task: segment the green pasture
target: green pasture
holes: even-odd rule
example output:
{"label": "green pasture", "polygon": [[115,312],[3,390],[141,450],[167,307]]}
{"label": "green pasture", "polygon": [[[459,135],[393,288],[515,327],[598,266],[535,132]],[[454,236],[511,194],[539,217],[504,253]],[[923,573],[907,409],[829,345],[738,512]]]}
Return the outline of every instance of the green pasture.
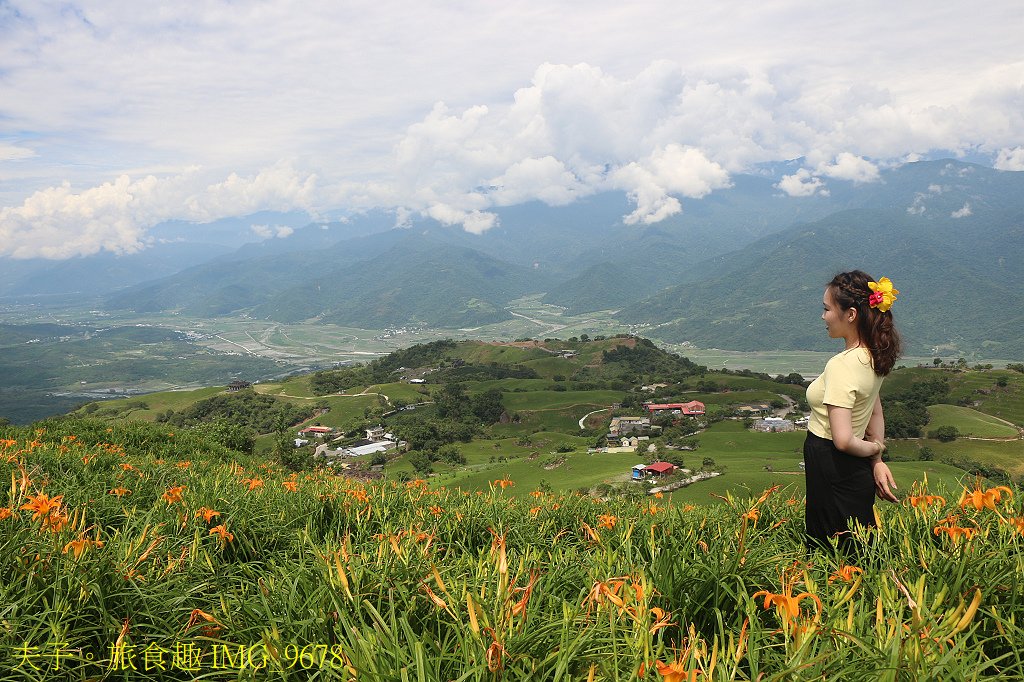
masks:
{"label": "green pasture", "polygon": [[784,384],[755,377],[751,377],[728,375],[719,375],[706,375],[698,379],[694,378],[687,381],[687,385],[696,385],[697,381],[710,381],[728,388],[732,391],[755,391],[771,393],[773,398],[778,394],[785,394],[795,399],[803,398],[806,390],[803,386],[792,384]]}
{"label": "green pasture", "polygon": [[494,362],[504,365],[519,364],[529,360],[550,357],[549,353],[538,348],[522,348],[514,346],[481,342],[462,345],[451,354],[456,357],[460,357],[470,363],[485,365]]}
{"label": "green pasture", "polygon": [[556,383],[548,379],[525,379],[508,378],[504,379],[495,379],[471,382],[467,382],[467,392],[473,394],[480,393],[495,388],[504,392],[522,392],[550,390]]}
{"label": "green pasture", "polygon": [[587,414],[597,408],[591,405],[577,405],[579,406],[557,409],[517,412],[520,419],[519,423],[495,424],[488,428],[494,436],[528,435],[540,431],[560,431],[566,433],[576,433],[580,431],[579,420]]}
{"label": "green pasture", "polygon": [[422,385],[415,385],[397,382],[370,386],[365,390],[369,393],[379,393],[384,395],[393,400],[397,398],[405,401],[408,403],[417,403],[431,400],[429,393],[429,389]]}
{"label": "green pasture", "polygon": [[[1024,374],[1009,370],[985,370],[959,374],[951,392],[951,399],[956,400],[964,396],[975,402],[981,411],[1024,427]],[[1004,388],[998,385],[1000,378],[1005,379],[1007,384]]]}
{"label": "green pasture", "polygon": [[[177,411],[184,409],[196,402],[226,392],[225,388],[218,386],[182,391],[164,391],[126,398],[99,402],[99,408],[90,415],[105,418],[129,418],[152,422],[156,419],[157,414],[171,409]],[[73,413],[82,417],[87,414],[82,408]],[[143,404],[147,407],[138,407]]]}
{"label": "green pasture", "polygon": [[529,367],[545,378],[552,378],[559,375],[570,377],[578,370],[581,365],[578,359],[569,359],[548,355],[545,357],[532,360],[522,363],[526,366]]}
{"label": "green pasture", "polygon": [[592,391],[535,391],[506,393],[503,397],[504,406],[508,412],[563,409],[578,406],[589,406],[594,409],[621,402],[625,395],[622,391],[600,390]]}
{"label": "green pasture", "polygon": [[954,426],[962,436],[971,436],[989,438],[1016,438],[1019,432],[1015,427],[1008,425],[1004,421],[970,408],[944,404],[928,406],[930,418],[927,428],[930,431],[943,426]]}
{"label": "green pasture", "polygon": [[307,398],[312,398],[316,397],[310,386],[310,380],[312,375],[307,374],[289,378],[279,383],[260,384],[254,387],[258,392],[274,395],[283,395],[292,397]]}
{"label": "green pasture", "polygon": [[299,428],[315,423],[343,430],[349,430],[356,424],[364,419],[364,410],[368,407],[379,405],[377,396],[369,395],[367,396],[326,396],[320,399],[329,404],[329,411],[321,415],[308,420],[295,428]]}

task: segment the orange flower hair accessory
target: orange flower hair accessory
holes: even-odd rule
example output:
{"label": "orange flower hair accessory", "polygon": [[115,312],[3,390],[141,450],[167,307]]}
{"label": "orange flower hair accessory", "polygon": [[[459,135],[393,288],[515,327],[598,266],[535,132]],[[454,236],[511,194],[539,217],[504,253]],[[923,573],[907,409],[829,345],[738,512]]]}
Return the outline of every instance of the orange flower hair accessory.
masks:
{"label": "orange flower hair accessory", "polygon": [[868,283],[869,289],[873,292],[869,297],[869,303],[870,307],[876,308],[881,312],[887,312],[896,300],[899,290],[895,289],[893,284],[887,277],[883,277],[877,282],[872,281]]}

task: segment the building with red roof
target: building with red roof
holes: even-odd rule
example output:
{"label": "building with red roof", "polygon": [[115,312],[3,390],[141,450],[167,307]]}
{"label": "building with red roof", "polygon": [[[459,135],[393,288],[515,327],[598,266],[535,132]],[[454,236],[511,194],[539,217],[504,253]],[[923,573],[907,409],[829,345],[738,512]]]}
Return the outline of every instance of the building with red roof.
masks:
{"label": "building with red roof", "polygon": [[666,411],[678,412],[683,415],[688,416],[703,416],[705,413],[705,406],[702,402],[694,400],[686,403],[669,403],[665,404],[647,403],[645,406],[648,411],[652,413]]}

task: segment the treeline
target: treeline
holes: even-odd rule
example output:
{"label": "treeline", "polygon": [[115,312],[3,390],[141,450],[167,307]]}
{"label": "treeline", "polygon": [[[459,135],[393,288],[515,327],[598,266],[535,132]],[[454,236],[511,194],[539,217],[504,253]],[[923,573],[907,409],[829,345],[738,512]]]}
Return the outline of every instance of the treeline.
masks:
{"label": "treeline", "polygon": [[413,368],[440,363],[452,351],[458,346],[452,339],[443,339],[395,351],[386,356],[376,359],[365,365],[315,372],[310,379],[310,386],[314,395],[326,395],[343,391],[353,387],[392,382],[395,373],[400,367]]}
{"label": "treeline", "polygon": [[180,411],[168,410],[157,414],[156,418],[158,422],[180,427],[194,427],[200,424],[224,420],[236,426],[250,429],[256,434],[273,432],[301,422],[314,416],[317,407],[311,405],[301,406],[250,390],[229,394],[215,396],[195,403]]}
{"label": "treeline", "polygon": [[642,382],[652,379],[669,382],[677,382],[686,377],[707,372],[707,368],[692,362],[687,358],[667,352],[659,348],[649,339],[637,338],[634,346],[622,345],[602,352],[603,372],[606,376],[615,376],[637,382]]}
{"label": "treeline", "polygon": [[916,382],[885,397],[883,401],[886,437],[891,438],[917,438],[922,436],[923,429],[931,419],[926,407],[930,405],[948,402],[950,391],[948,379],[944,377],[938,377]]}

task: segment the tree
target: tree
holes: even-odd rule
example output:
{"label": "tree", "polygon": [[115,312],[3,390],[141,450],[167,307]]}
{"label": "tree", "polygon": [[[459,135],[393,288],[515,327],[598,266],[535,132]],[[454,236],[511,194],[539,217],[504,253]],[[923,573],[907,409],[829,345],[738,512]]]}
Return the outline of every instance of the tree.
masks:
{"label": "tree", "polygon": [[432,461],[428,453],[420,451],[410,451],[407,455],[408,460],[416,473],[426,476],[433,472]]}
{"label": "tree", "polygon": [[447,444],[438,449],[437,454],[438,460],[453,466],[463,465],[467,463],[467,459],[454,444]]}
{"label": "tree", "polygon": [[435,397],[436,410],[439,417],[447,419],[460,420],[469,412],[469,400],[466,396],[463,384],[455,382],[445,383],[442,389]]}
{"label": "tree", "polygon": [[[255,442],[255,434],[252,429],[224,418],[218,418],[208,422],[201,422],[191,429],[231,449],[248,454],[253,454]],[[289,438],[289,446],[294,445]]]}
{"label": "tree", "polygon": [[492,424],[498,422],[504,412],[504,407],[502,401],[502,392],[497,389],[490,389],[471,399],[471,410],[474,416],[485,424]]}
{"label": "tree", "polygon": [[942,442],[951,442],[957,439],[960,434],[955,426],[948,425],[939,427],[928,435],[935,435],[933,436]]}
{"label": "tree", "polygon": [[919,451],[919,459],[922,461],[934,461],[934,452],[932,448],[928,446],[922,446]]}
{"label": "tree", "polygon": [[937,357],[933,359],[933,366],[938,367],[942,362],[941,358]]}
{"label": "tree", "polygon": [[291,434],[285,428],[276,432],[273,453],[280,463],[285,467],[293,471],[298,471],[310,468],[312,464],[311,451],[307,448],[296,448]]}

